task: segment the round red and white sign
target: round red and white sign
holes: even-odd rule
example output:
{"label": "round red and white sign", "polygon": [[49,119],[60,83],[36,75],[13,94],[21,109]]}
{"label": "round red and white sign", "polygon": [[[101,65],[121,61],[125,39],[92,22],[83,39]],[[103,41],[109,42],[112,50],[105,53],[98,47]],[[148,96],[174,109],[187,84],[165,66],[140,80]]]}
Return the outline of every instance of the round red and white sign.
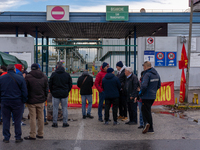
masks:
{"label": "round red and white sign", "polygon": [[59,20],[63,18],[65,14],[65,12],[63,8],[59,6],[54,7],[51,11],[51,15],[54,19]]}
{"label": "round red and white sign", "polygon": [[164,54],[161,52],[157,53],[157,56],[156,57],[160,60],[164,58]]}
{"label": "round red and white sign", "polygon": [[154,41],[153,38],[148,38],[147,40],[148,44],[153,44]]}
{"label": "round red and white sign", "polygon": [[171,60],[175,58],[175,54],[172,52],[171,51],[168,55],[168,58]]}

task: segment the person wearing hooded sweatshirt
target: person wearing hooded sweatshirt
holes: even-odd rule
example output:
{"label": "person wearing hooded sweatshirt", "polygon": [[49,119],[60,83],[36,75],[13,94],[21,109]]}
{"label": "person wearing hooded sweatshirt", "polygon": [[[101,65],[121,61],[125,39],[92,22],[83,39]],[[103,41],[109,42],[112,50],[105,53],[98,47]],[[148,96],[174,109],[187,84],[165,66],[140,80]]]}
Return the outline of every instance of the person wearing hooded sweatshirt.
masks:
{"label": "person wearing hooded sweatshirt", "polygon": [[117,62],[116,67],[118,71],[117,76],[119,78],[121,85],[120,93],[119,102],[119,113],[120,117],[119,115],[118,119],[122,119],[122,121],[126,121],[128,119],[127,116],[127,106],[126,97],[124,91],[124,87],[126,79],[125,70],[126,67],[127,66],[123,65],[122,61],[118,61],[120,62]]}
{"label": "person wearing hooded sweatshirt", "polygon": [[145,126],[142,132],[144,134],[148,132],[149,133],[154,133],[152,116],[151,113],[151,107],[153,104],[156,98],[156,95],[157,91],[161,86],[161,84],[160,77],[156,70],[152,67],[151,66],[151,62],[147,61],[145,63],[144,61],[143,67],[144,71],[143,76],[141,80],[141,86],[140,90],[139,95],[142,100],[142,117],[143,115],[144,126]]}
{"label": "person wearing hooded sweatshirt", "polygon": [[68,119],[68,113],[67,109],[68,105],[68,95],[72,87],[72,79],[70,75],[66,72],[65,71],[64,67],[62,62],[58,62],[56,67],[56,71],[52,73],[52,74],[49,81],[49,88],[52,95],[53,111],[53,122],[52,127],[58,128],[57,127],[59,126],[57,125],[58,111],[59,103],[61,102],[63,114],[63,127],[67,127],[70,125],[67,123]]}
{"label": "person wearing hooded sweatshirt", "polygon": [[119,92],[121,88],[121,84],[119,80],[114,74],[114,69],[112,68],[108,68],[107,70],[107,74],[105,76],[102,81],[102,86],[104,90],[105,94],[105,125],[108,125],[109,117],[109,111],[112,103],[113,105],[113,110],[112,108],[113,114],[113,121],[114,119],[113,125],[115,125],[120,124],[117,121],[117,115],[119,103]]}
{"label": "person wearing hooded sweatshirt", "polygon": [[21,71],[22,69],[22,65],[20,64],[15,64],[16,71],[16,75],[17,74],[23,77],[23,75]]}
{"label": "person wearing hooded sweatshirt", "polygon": [[[95,118],[92,115],[91,117],[92,101],[92,94],[93,80],[92,75],[91,77],[88,73],[88,71],[84,71],[82,75],[78,78],[77,85],[80,88],[80,92],[82,100],[82,111],[83,119],[87,119],[85,118],[87,117],[91,119]],[[88,101],[88,105],[87,116],[86,114],[86,98]]]}
{"label": "person wearing hooded sweatshirt", "polygon": [[[30,121],[30,135],[26,137],[23,138],[26,140],[35,140],[37,136],[37,138],[43,138],[44,119],[44,115],[43,111],[44,107],[44,102],[45,102],[47,98],[48,88],[48,80],[47,76],[43,74],[44,73],[40,71],[38,64],[33,63],[31,67],[31,71],[25,78],[26,83],[27,85],[28,93],[28,97],[27,106],[29,111]],[[37,129],[38,134],[36,136],[36,121],[38,125],[38,131]],[[36,115],[38,119],[38,123],[36,120]]]}
{"label": "person wearing hooded sweatshirt", "polygon": [[101,67],[100,70],[101,70],[97,75],[95,81],[95,86],[97,89],[99,93],[99,98],[98,113],[98,120],[101,122],[103,122],[102,116],[102,112],[103,104],[105,98],[105,94],[102,86],[102,80],[106,74],[107,72],[107,68],[108,70],[109,64],[105,62],[104,62]]}

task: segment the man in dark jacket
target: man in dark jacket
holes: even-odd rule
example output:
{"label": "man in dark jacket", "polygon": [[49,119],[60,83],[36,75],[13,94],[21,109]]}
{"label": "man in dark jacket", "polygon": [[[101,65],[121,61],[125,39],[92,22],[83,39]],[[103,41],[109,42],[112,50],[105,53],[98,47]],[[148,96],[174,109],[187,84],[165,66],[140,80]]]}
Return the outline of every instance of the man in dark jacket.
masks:
{"label": "man in dark jacket", "polygon": [[[82,111],[83,119],[86,119],[86,117],[93,119],[95,117],[91,116],[92,100],[92,92],[93,80],[92,76],[89,75],[87,71],[84,71],[82,75],[82,76],[79,77],[77,82],[77,86],[80,88],[80,92],[82,100]],[[88,104],[87,117],[86,115],[86,99],[88,100]]]}
{"label": "man in dark jacket", "polygon": [[0,98],[2,111],[3,123],[3,134],[4,138],[3,142],[8,143],[11,135],[10,132],[10,123],[11,113],[13,113],[13,116],[15,124],[14,123],[15,131],[15,135],[16,143],[24,141],[23,140],[21,137],[22,133],[21,128],[21,123],[22,115],[24,107],[24,104],[27,100],[27,89],[26,84],[24,78],[20,76],[15,73],[15,66],[13,65],[8,65],[7,70],[8,68],[8,73],[0,78]]}
{"label": "man in dark jacket", "polygon": [[119,113],[120,117],[119,115],[118,119],[122,119],[122,121],[126,121],[128,119],[127,116],[127,106],[126,97],[124,93],[124,86],[126,79],[125,70],[126,66],[124,65],[123,64],[120,60],[116,65],[117,71],[118,69],[117,77],[119,78],[121,85],[120,95],[119,100]]}
{"label": "man in dark jacket", "polygon": [[113,121],[114,119],[113,125],[115,125],[120,124],[117,121],[117,114],[119,103],[119,92],[121,88],[121,85],[119,80],[114,74],[114,69],[112,68],[108,68],[107,70],[107,74],[105,76],[102,81],[102,86],[105,93],[105,125],[108,125],[109,117],[109,111],[112,103],[113,105]]}
{"label": "man in dark jacket", "polygon": [[67,109],[68,105],[68,95],[72,87],[72,79],[70,75],[66,72],[65,71],[64,67],[62,62],[58,62],[56,67],[56,71],[52,73],[52,74],[49,81],[49,88],[52,95],[53,109],[53,123],[52,127],[58,127],[57,123],[58,113],[58,109],[60,101],[61,101],[62,108],[63,114],[63,127],[67,127],[70,125],[67,123],[68,119],[68,113]]}
{"label": "man in dark jacket", "polygon": [[125,72],[125,74],[127,78],[126,79],[125,86],[124,90],[125,89],[126,98],[128,107],[129,117],[129,121],[124,124],[132,125],[136,125],[137,123],[137,98],[138,94],[137,89],[139,82],[138,84],[138,80],[136,76],[134,75],[131,67],[126,67]]}
{"label": "man in dark jacket", "polygon": [[151,63],[148,61],[146,61],[143,65],[143,67],[144,71],[143,76],[141,80],[141,86],[139,94],[140,98],[141,96],[142,102],[142,114],[145,127],[142,133],[144,133],[144,134],[148,132],[150,133],[154,133],[152,117],[151,112],[151,107],[153,104],[156,98],[156,95],[157,91],[161,86],[160,76],[159,75],[156,70],[152,67],[151,68]]}
{"label": "man in dark jacket", "polygon": [[[39,68],[38,64],[32,64],[31,68],[31,72],[25,77],[25,80],[27,85],[28,93],[28,97],[27,106],[29,110],[30,122],[30,136],[24,137],[25,140],[36,140],[36,137],[39,138],[43,138],[44,119],[44,115],[43,111],[44,107],[44,102],[45,102],[47,98],[48,88],[48,80],[47,76],[43,74],[44,73],[40,71]],[[36,135],[36,115],[38,119],[38,134]]]}

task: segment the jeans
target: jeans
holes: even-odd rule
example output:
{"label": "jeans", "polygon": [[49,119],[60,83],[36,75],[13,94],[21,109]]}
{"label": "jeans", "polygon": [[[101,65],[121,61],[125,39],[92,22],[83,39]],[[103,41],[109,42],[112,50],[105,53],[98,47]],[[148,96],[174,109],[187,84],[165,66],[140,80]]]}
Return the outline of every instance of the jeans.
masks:
{"label": "jeans", "polygon": [[137,123],[137,103],[132,102],[128,102],[128,107],[129,117],[129,121],[131,122],[133,122]]}
{"label": "jeans", "polygon": [[144,125],[143,120],[142,111],[141,107],[142,109],[142,102],[138,102],[139,112],[140,113],[139,118],[140,122],[140,126],[143,126]]}
{"label": "jeans", "polygon": [[105,98],[105,94],[106,93],[103,92],[99,93],[99,100],[98,111],[98,115],[99,119],[102,119],[102,113],[103,103]]}
{"label": "jeans", "polygon": [[9,140],[11,135],[10,132],[10,121],[11,113],[13,113],[13,117],[15,124],[14,123],[15,131],[15,138],[17,139],[21,139],[22,132],[21,129],[21,122],[24,106],[24,104],[20,101],[22,100],[14,100],[10,101],[8,100],[6,101],[2,101],[1,104],[2,108],[1,106],[2,111],[3,123],[3,135],[5,140]]}
{"label": "jeans", "polygon": [[150,124],[149,131],[153,131],[153,123],[151,111],[151,107],[153,104],[155,100],[154,99],[152,100],[148,99],[144,100],[146,99],[142,99],[142,113],[144,124],[145,126],[148,122]]}
{"label": "jeans", "polygon": [[67,123],[68,119],[68,113],[67,109],[68,105],[68,97],[66,98],[56,98],[52,97],[53,107],[53,123],[57,123],[58,114],[58,110],[59,104],[61,101],[63,116],[63,123]]}
{"label": "jeans", "polygon": [[45,103],[44,104],[44,111],[43,109],[44,113],[44,122],[48,121],[46,119],[46,114]]}
{"label": "jeans", "polygon": [[88,107],[87,114],[90,115],[91,114],[92,104],[92,95],[81,95],[82,101],[82,115],[85,116],[86,114],[86,100],[87,98],[89,105],[88,103]]}
{"label": "jeans", "polygon": [[108,98],[110,99],[105,99],[105,121],[108,121],[109,119],[109,111],[112,103],[113,105],[113,110],[112,108],[113,115],[113,119],[116,123],[117,121],[117,115],[119,103],[119,99],[117,98]]}

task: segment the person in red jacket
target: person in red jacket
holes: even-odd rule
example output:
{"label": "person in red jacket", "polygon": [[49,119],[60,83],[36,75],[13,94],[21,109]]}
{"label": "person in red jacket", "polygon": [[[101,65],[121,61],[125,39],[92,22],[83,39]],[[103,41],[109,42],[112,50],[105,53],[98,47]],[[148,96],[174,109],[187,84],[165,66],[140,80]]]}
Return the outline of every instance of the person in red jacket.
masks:
{"label": "person in red jacket", "polygon": [[97,74],[95,81],[95,86],[99,92],[99,98],[98,113],[98,118],[99,116],[98,120],[101,122],[103,122],[102,115],[102,111],[103,103],[105,98],[105,94],[103,90],[102,84],[102,80],[107,73],[107,68],[108,70],[109,64],[105,62],[104,62],[101,67],[100,69],[102,70]]}

